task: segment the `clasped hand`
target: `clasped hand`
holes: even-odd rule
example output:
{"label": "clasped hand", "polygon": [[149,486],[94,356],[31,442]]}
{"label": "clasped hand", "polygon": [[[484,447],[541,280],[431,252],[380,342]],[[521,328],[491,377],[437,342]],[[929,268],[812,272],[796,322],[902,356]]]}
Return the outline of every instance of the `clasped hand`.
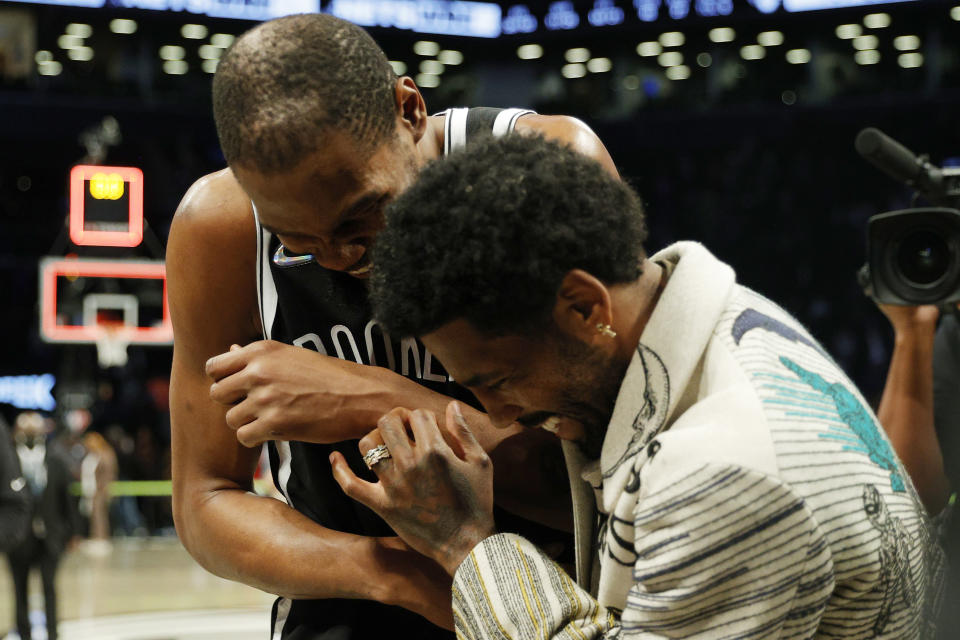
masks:
{"label": "clasped hand", "polygon": [[348,496],[366,505],[383,518],[410,547],[435,561],[452,576],[475,545],[496,532],[493,517],[493,468],[489,458],[474,437],[455,401],[447,406],[444,428],[440,427],[432,411],[395,409],[381,418],[376,429],[363,438],[359,444],[362,454],[382,443],[390,450],[390,457],[377,462],[372,468],[380,481],[376,483],[365,482],[354,474],[341,454],[335,451],[330,457],[335,478]]}
{"label": "clasped hand", "polygon": [[214,401],[230,407],[226,414],[227,424],[236,431],[238,442],[250,448],[269,440],[294,440],[318,443],[330,443],[356,438],[367,431],[382,413],[387,387],[384,375],[387,371],[323,355],[309,349],[271,341],[257,341],[243,347],[234,345],[229,352],[210,358],[206,365],[206,372],[214,381],[210,388],[210,396]]}

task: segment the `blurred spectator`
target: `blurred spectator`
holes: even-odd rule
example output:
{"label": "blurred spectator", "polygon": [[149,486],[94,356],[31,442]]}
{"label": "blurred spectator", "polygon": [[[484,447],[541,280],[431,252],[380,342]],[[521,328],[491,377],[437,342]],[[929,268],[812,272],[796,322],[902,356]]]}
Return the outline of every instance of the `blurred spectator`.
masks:
{"label": "blurred spectator", "polygon": [[30,510],[30,499],[26,489],[26,480],[21,476],[20,465],[7,426],[0,417],[0,551],[6,551],[18,545],[26,534]]}
{"label": "blurred spectator", "polygon": [[81,481],[82,495],[81,508],[90,519],[89,542],[84,549],[95,555],[107,555],[110,550],[110,498],[111,484],[118,479],[118,465],[117,456],[113,448],[102,435],[96,432],[87,432],[83,438],[84,447],[87,452],[81,464]]}
{"label": "blurred spectator", "polygon": [[47,639],[57,639],[57,603],[55,587],[55,575],[60,558],[73,534],[75,519],[69,493],[71,479],[69,471],[61,457],[47,450],[46,437],[50,430],[47,421],[37,412],[25,412],[18,415],[15,424],[16,451],[29,494],[31,525],[24,540],[7,552],[14,585],[17,630],[22,640],[32,640],[28,600],[28,579],[31,568],[39,568],[42,580],[46,617]]}

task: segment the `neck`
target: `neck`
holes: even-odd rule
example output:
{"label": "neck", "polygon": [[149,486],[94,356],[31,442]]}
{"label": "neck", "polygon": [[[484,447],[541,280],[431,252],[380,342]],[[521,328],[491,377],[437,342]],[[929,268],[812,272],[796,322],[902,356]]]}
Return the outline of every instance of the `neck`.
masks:
{"label": "neck", "polygon": [[614,322],[612,326],[617,333],[617,358],[628,365],[666,283],[664,269],[656,263],[645,258],[642,268],[642,275],[634,282],[610,288]]}
{"label": "neck", "polygon": [[444,145],[444,130],[445,116],[432,116],[427,119],[426,131],[417,143],[417,147],[420,158],[422,164],[442,157]]}

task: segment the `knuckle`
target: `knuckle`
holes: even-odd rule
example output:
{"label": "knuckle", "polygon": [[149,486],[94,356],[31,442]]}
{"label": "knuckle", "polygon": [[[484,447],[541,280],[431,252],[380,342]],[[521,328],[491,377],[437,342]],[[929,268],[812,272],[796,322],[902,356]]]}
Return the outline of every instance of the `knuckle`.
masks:
{"label": "knuckle", "polygon": [[477,457],[477,464],[480,468],[484,469],[488,469],[492,467],[492,461],[490,457],[486,452],[481,452]]}
{"label": "knuckle", "polygon": [[267,373],[263,364],[258,360],[254,360],[249,363],[246,368],[246,371],[250,381],[257,385],[262,385],[267,379]]}

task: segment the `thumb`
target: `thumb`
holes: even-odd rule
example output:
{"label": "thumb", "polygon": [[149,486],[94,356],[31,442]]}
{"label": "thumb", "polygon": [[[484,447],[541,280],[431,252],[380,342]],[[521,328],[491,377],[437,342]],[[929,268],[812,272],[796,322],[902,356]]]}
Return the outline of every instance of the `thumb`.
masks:
{"label": "thumb", "polygon": [[446,429],[461,450],[456,453],[465,460],[477,459],[481,457],[486,457],[486,453],[476,439],[463,414],[460,403],[452,400],[448,405],[446,411]]}
{"label": "thumb", "polygon": [[232,344],[229,350],[232,352],[235,351],[240,350],[242,347],[240,345],[236,344]]}

